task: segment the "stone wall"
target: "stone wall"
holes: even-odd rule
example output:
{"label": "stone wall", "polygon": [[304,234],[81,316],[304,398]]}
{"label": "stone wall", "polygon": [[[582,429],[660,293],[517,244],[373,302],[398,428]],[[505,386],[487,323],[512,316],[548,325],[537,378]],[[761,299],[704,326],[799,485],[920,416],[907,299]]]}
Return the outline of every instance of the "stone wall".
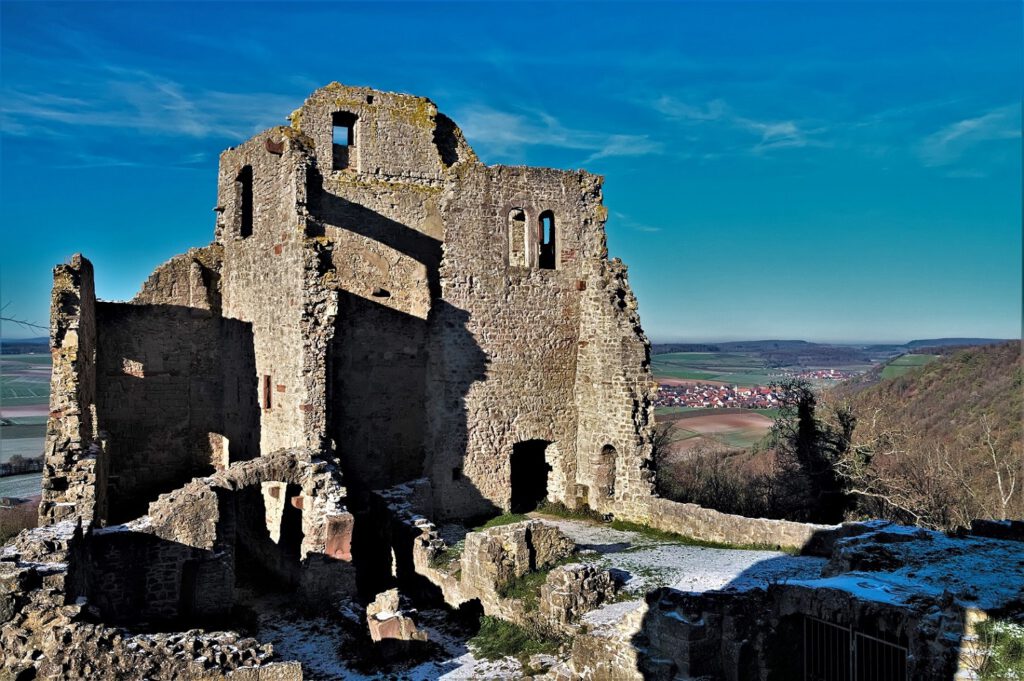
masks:
{"label": "stone wall", "polygon": [[80,255],[74,255],[68,264],[55,266],[51,306],[50,344],[53,364],[51,379],[49,419],[47,423],[42,493],[39,514],[40,524],[54,523],[69,518],[77,518],[87,525],[97,516],[104,516],[106,507],[106,475],[107,457],[97,436],[96,419],[96,304],[92,263]]}
{"label": "stone wall", "polygon": [[622,516],[642,516],[653,493],[651,462],[652,450],[653,402],[656,386],[650,373],[649,344],[640,326],[637,301],[628,284],[625,266],[616,260],[609,263],[599,261],[588,275],[585,313],[582,317],[575,388],[575,399],[579,420],[577,446],[577,496],[592,508]]}
{"label": "stone wall", "polygon": [[654,528],[702,540],[739,545],[749,545],[779,548],[801,549],[816,544],[828,545],[826,537],[840,530],[840,526],[831,526],[772,519],[752,518],[724,513],[692,504],[680,503],[658,498],[650,498],[647,503],[647,513],[642,512],[636,517],[624,514],[625,519],[639,519]]}
{"label": "stone wall", "polygon": [[95,622],[96,608],[85,595],[83,580],[88,578],[86,541],[76,520],[67,520],[22,533],[0,553],[0,679],[54,679],[116,678],[133,681],[145,679],[211,681],[216,678],[237,681],[302,681],[301,664],[276,660],[271,647],[232,632],[218,632],[138,633]]}
{"label": "stone wall", "polygon": [[[101,303],[97,304],[97,420],[108,441],[110,522],[119,523],[139,516],[158,494],[175,489],[197,476],[207,475],[226,464],[222,443],[214,436],[222,433],[223,391],[221,357],[228,355],[221,348],[220,320],[207,310],[164,304]],[[240,351],[230,347],[229,352],[237,357]]]}

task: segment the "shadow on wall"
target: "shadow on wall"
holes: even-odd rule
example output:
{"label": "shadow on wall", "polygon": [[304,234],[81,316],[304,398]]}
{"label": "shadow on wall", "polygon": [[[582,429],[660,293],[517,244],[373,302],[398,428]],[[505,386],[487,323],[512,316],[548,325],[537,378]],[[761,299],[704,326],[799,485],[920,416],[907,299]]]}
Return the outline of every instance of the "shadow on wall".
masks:
{"label": "shadow on wall", "polygon": [[314,609],[329,607],[339,595],[350,593],[352,585],[351,565],[345,561],[316,552],[302,556],[304,510],[293,502],[302,497],[299,485],[272,481],[284,494],[279,516],[266,506],[260,483],[236,489],[215,488],[216,505],[193,503],[188,499],[173,513],[175,523],[194,528],[210,522],[209,514],[215,514],[215,539],[209,549],[134,530],[131,524],[95,531],[86,538],[86,569],[81,577],[82,595],[86,596],[102,622],[157,630],[195,627],[238,626],[231,619],[237,585],[245,585],[259,592],[295,593],[298,601]]}
{"label": "shadow on wall", "polygon": [[430,299],[437,299],[440,295],[438,272],[442,254],[442,245],[440,240],[359,204],[331,193],[324,188],[322,176],[317,168],[311,167],[308,181],[310,200],[310,211],[314,220],[309,236],[326,236],[328,227],[347,231],[379,243],[423,264],[427,270]]}
{"label": "shadow on wall", "polygon": [[231,462],[258,456],[260,420],[256,394],[256,373],[252,325],[216,316],[207,310],[173,305],[148,305],[99,302],[97,306],[97,377],[96,404],[98,428],[105,435],[109,463],[107,523],[118,523],[143,515],[151,501],[199,476],[205,476]]}
{"label": "shadow on wall", "polygon": [[[335,434],[349,495],[349,509],[356,516],[352,553],[361,596],[369,600],[382,590],[393,587],[392,566],[396,562],[399,574],[412,575],[412,536],[394,540],[392,531],[405,531],[401,526],[392,528],[387,510],[375,508],[368,493],[373,489],[394,485],[437,472],[432,459],[442,453],[452,457],[450,469],[461,472],[468,438],[465,398],[473,383],[485,379],[487,359],[467,327],[469,313],[436,299],[426,321],[342,292],[340,308],[348,308],[364,316],[348,325],[340,312],[336,340],[332,347],[333,377],[330,422]],[[451,494],[457,494],[459,503],[476,509],[483,514],[500,512],[467,478],[460,475]],[[423,341],[422,349],[413,353],[412,339]],[[422,503],[429,507],[433,500],[423,498]]]}
{"label": "shadow on wall", "polygon": [[[801,679],[820,681],[906,681],[910,679],[954,679],[962,660],[969,666],[978,661],[967,610],[936,595],[933,607],[908,607],[903,601],[890,602],[884,589],[881,599],[870,600],[871,576],[846,581],[847,588],[824,588],[813,583],[821,564],[810,573],[800,566],[801,557],[776,556],[751,565],[718,591],[690,594],[666,586],[647,594],[648,610],[631,642],[637,653],[637,671],[643,679],[705,678],[744,681],[790,681]],[[830,556],[838,535],[835,531],[820,531],[807,546],[816,556]],[[883,564],[853,565],[852,569],[869,572],[891,569]],[[825,573],[835,575],[852,567],[836,564]],[[868,551],[875,561],[885,551],[880,545],[877,551]]]}

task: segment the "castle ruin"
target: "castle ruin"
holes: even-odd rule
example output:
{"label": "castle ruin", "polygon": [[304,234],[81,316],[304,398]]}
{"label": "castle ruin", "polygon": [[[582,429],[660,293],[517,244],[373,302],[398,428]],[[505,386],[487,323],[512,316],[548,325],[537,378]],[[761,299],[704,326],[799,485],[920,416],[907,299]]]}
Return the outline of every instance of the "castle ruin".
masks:
{"label": "castle ruin", "polygon": [[[51,315],[52,384],[39,527],[0,552],[0,633],[6,670],[31,670],[43,677],[168,678],[302,679],[298,663],[277,661],[268,648],[228,633],[130,634],[116,627],[163,631],[230,623],[241,575],[282,585],[313,609],[358,596],[383,618],[369,623],[374,642],[396,630],[411,643],[423,640],[392,587],[433,590],[452,608],[475,601],[486,614],[573,631],[580,616],[614,597],[611,573],[564,562],[576,548],[559,530],[535,521],[469,535],[455,571],[437,563],[446,548],[439,524],[535,509],[546,501],[705,540],[832,551],[838,529],[777,520],[743,518],[657,497],[652,466],[653,384],[648,347],[623,263],[607,257],[600,177],[587,172],[481,164],[456,125],[425,98],[333,83],[312,93],[287,126],[272,128],[220,154],[214,241],[161,264],[131,302],[97,301],[91,262],[80,255],[55,268]],[[576,639],[590,671],[571,678],[599,678],[639,650],[632,640]],[[551,569],[538,615],[501,595],[501,585],[540,568]],[[660,661],[687,635],[635,617]],[[685,603],[686,610],[714,609],[705,603]]]}

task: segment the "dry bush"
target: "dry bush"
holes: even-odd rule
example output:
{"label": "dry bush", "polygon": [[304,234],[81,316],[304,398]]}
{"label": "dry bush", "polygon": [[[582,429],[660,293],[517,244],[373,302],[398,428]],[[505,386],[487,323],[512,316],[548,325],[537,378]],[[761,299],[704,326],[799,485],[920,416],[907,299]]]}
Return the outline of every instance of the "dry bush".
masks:
{"label": "dry bush", "polygon": [[24,529],[30,529],[37,526],[38,501],[35,502],[21,504],[8,508],[0,508],[0,543],[5,543]]}
{"label": "dry bush", "polygon": [[723,512],[755,517],[786,517],[793,512],[792,503],[794,490],[786,471],[773,451],[750,452],[702,443],[687,451],[685,457],[679,457],[658,468],[657,481],[659,494],[675,501],[694,503]]}

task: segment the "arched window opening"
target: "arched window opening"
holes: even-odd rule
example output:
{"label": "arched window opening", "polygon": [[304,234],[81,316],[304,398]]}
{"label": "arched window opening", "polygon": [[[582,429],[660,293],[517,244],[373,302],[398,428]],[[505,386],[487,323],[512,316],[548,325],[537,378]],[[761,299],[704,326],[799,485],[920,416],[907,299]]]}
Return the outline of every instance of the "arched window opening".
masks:
{"label": "arched window opening", "polygon": [[596,476],[599,493],[603,493],[607,497],[614,497],[615,493],[617,454],[615,447],[609,444],[604,446],[601,451],[596,473]]}
{"label": "arched window opening", "polygon": [[332,140],[332,169],[341,170],[348,168],[354,160],[355,147],[356,143],[355,131],[357,116],[349,112],[335,112],[332,116],[333,135]]}
{"label": "arched window opening", "polygon": [[236,177],[236,187],[238,194],[239,216],[239,235],[244,238],[251,236],[253,232],[253,171],[251,166],[245,165]]}
{"label": "arched window opening", "polygon": [[508,242],[509,246],[508,261],[508,265],[521,267],[527,265],[526,244],[526,224],[527,218],[524,210],[517,208],[513,208],[508,215]]}
{"label": "arched window opening", "polygon": [[542,269],[556,269],[556,240],[555,221],[553,212],[551,210],[542,212],[539,218],[539,252],[538,267]]}
{"label": "arched window opening", "polygon": [[526,513],[535,509],[547,498],[548,488],[548,477],[551,467],[545,460],[545,452],[550,443],[543,440],[529,440],[514,444],[511,459],[511,468],[510,483],[511,491],[510,510],[514,513]]}

